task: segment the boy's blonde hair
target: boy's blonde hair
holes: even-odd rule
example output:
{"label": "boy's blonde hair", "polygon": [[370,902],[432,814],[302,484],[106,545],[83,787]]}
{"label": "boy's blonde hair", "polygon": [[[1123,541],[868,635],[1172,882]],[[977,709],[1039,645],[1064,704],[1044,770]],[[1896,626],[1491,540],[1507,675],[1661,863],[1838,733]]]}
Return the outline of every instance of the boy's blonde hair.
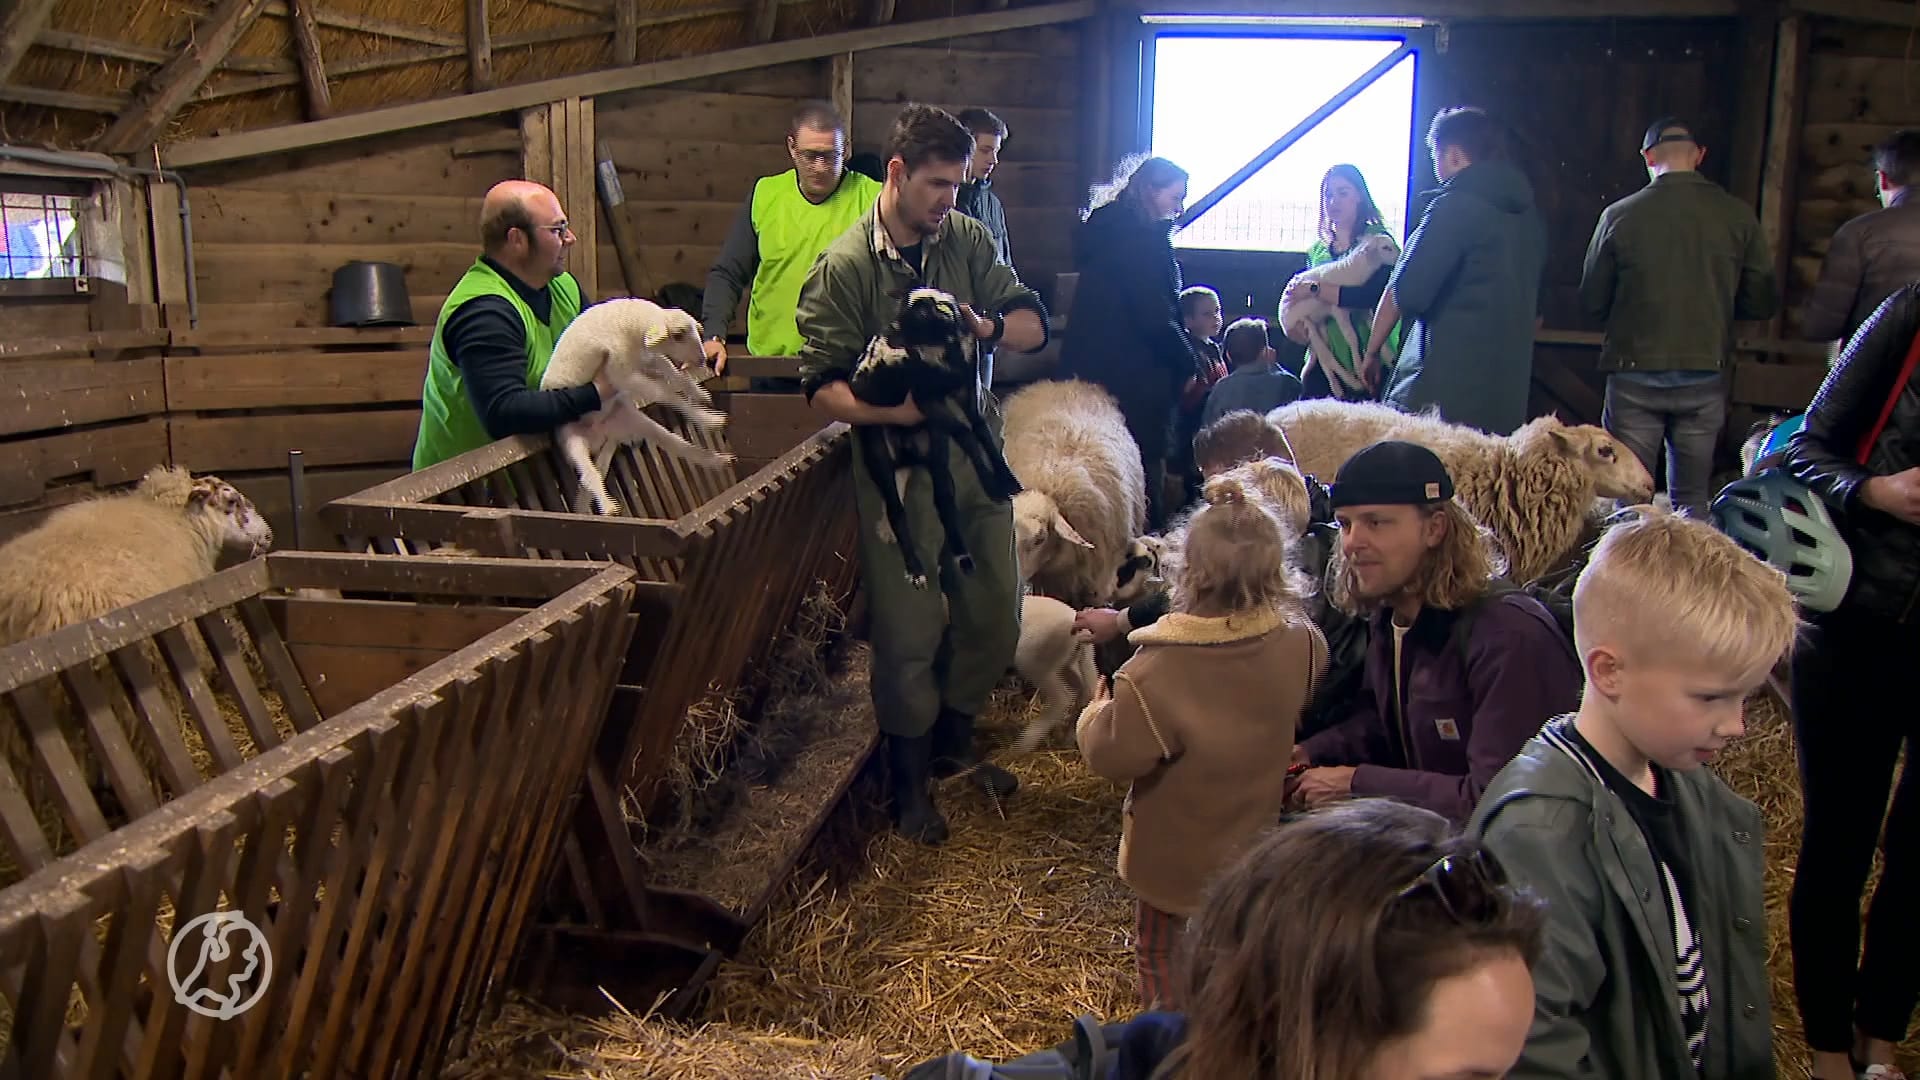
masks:
{"label": "boy's blonde hair", "polygon": [[1193,459],[1196,467],[1204,471],[1218,471],[1270,457],[1291,461],[1295,459],[1284,431],[1257,412],[1243,409],[1228,412],[1196,433],[1193,439]]}
{"label": "boy's blonde hair", "polygon": [[[1426,552],[1404,592],[1418,597],[1424,607],[1459,612],[1487,593],[1491,580],[1506,573],[1505,561],[1490,532],[1452,498],[1417,508],[1422,514],[1446,516],[1448,523],[1447,533],[1437,548]],[[1368,614],[1379,602],[1360,598],[1356,591],[1357,583],[1342,549],[1336,548],[1329,566],[1329,598],[1337,609],[1352,615]]]}
{"label": "boy's blonde hair", "polygon": [[1782,572],[1759,560],[1709,524],[1644,505],[1602,534],[1577,580],[1573,598],[1576,644],[1582,656],[1600,645],[1612,646],[1631,659],[1650,658],[1694,665],[1746,682],[1757,682],[1790,650],[1800,625],[1795,602]]}
{"label": "boy's blonde hair", "polygon": [[1203,489],[1203,505],[1171,533],[1163,563],[1173,609],[1195,615],[1224,616],[1277,608],[1304,619],[1304,598],[1311,593],[1310,581],[1292,566],[1294,535],[1281,508],[1265,495],[1251,471],[1238,469],[1209,479]]}
{"label": "boy's blonde hair", "polygon": [[1297,536],[1306,531],[1311,519],[1311,498],[1305,478],[1294,465],[1282,457],[1270,456],[1240,465],[1220,475],[1237,477],[1243,483],[1256,489],[1279,510],[1292,535]]}

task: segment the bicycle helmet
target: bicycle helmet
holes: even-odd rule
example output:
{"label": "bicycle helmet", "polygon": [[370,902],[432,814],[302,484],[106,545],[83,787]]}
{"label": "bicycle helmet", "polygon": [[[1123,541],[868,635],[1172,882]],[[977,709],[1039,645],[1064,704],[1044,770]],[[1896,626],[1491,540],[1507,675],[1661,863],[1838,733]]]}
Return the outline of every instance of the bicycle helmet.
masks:
{"label": "bicycle helmet", "polygon": [[1715,526],[1755,556],[1786,573],[1788,586],[1804,608],[1818,613],[1837,609],[1850,584],[1852,565],[1850,549],[1840,536],[1820,498],[1781,469],[1769,469],[1729,484],[1713,501],[1711,511]]}

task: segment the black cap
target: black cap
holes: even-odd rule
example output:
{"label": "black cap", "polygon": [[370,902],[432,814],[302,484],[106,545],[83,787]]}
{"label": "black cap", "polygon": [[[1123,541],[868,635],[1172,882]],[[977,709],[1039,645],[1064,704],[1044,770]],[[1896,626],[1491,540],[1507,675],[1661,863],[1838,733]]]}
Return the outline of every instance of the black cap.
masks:
{"label": "black cap", "polygon": [[1329,501],[1334,509],[1366,505],[1426,505],[1449,499],[1454,495],[1453,482],[1440,458],[1431,450],[1413,443],[1401,441],[1383,441],[1364,448],[1352,456],[1339,470],[1329,492]]}
{"label": "black cap", "polygon": [[1669,116],[1658,120],[1649,127],[1643,139],[1642,151],[1645,152],[1662,143],[1687,142],[1698,144],[1698,140],[1689,124],[1677,117]]}

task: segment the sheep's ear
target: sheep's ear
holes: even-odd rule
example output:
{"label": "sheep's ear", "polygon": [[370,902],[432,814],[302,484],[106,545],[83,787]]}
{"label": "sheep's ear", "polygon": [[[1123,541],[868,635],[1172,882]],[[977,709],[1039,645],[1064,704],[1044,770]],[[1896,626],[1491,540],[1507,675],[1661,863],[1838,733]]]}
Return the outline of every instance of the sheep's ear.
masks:
{"label": "sheep's ear", "polygon": [[1576,453],[1580,451],[1579,442],[1575,432],[1563,426],[1555,425],[1548,427],[1547,433],[1558,451]]}
{"label": "sheep's ear", "polygon": [[643,339],[646,348],[657,348],[667,340],[669,332],[665,326],[657,325],[648,328]]}
{"label": "sheep's ear", "polygon": [[1053,520],[1054,531],[1062,538],[1075,545],[1091,550],[1095,546],[1082,537],[1067,521],[1063,516],[1056,515]]}

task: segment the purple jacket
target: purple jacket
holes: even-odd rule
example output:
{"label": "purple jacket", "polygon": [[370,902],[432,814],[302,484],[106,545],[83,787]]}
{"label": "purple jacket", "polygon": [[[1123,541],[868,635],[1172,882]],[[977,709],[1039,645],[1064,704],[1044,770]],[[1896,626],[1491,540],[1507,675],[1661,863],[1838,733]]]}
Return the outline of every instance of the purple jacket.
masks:
{"label": "purple jacket", "polygon": [[1457,613],[1438,609],[1424,609],[1403,639],[1405,726],[1395,721],[1390,613],[1382,610],[1373,620],[1362,688],[1350,718],[1302,743],[1312,765],[1358,765],[1351,784],[1354,796],[1388,796],[1436,811],[1464,824],[1483,790],[1549,718],[1577,710],[1584,676],[1553,615],[1529,595],[1510,593],[1498,597],[1476,614],[1465,650],[1450,639]]}

